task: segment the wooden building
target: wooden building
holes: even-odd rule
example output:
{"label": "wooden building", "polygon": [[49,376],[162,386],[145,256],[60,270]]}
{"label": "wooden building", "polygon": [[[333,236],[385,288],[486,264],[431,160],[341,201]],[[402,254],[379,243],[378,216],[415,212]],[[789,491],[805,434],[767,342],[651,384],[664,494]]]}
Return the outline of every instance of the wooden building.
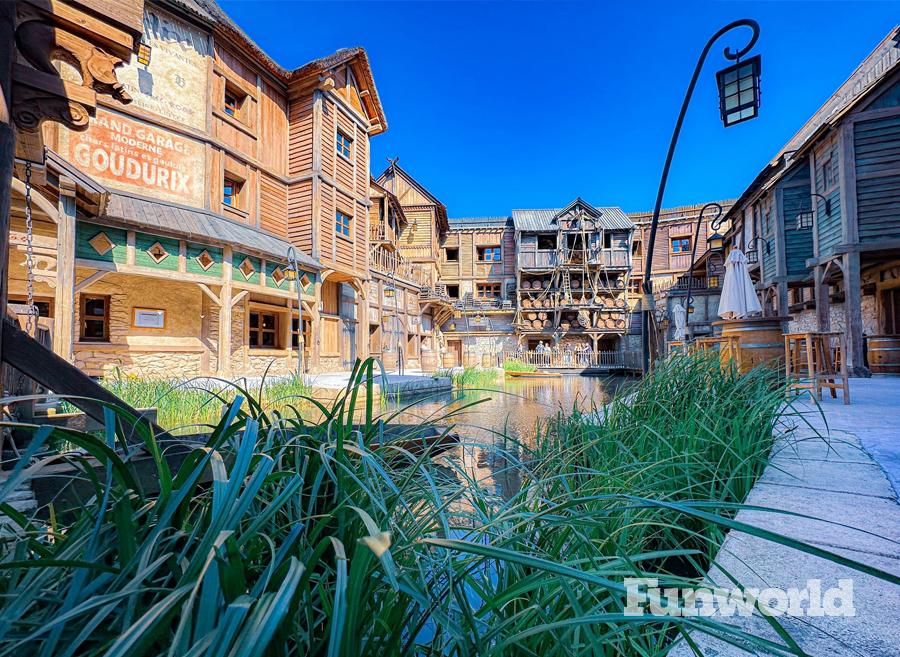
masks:
{"label": "wooden building", "polygon": [[449,219],[449,229],[443,239],[440,267],[441,281],[453,306],[453,316],[441,327],[446,341],[445,364],[450,365],[496,364],[495,356],[501,352],[514,350],[518,343],[514,322],[516,307],[516,279],[517,267],[515,233],[511,217],[471,217]]}
{"label": "wooden building", "polygon": [[790,330],[841,330],[847,335],[847,361],[852,372],[866,374],[865,337],[900,334],[900,116],[900,28],[893,29],[855,71],[764,168],[727,214],[733,225],[728,243],[752,254],[751,275],[757,280],[765,314],[791,316]]}
{"label": "wooden building", "polygon": [[[687,319],[695,335],[705,335],[712,332],[712,322],[717,320],[718,301],[724,272],[724,256],[708,253],[708,237],[715,232],[709,224],[716,214],[714,209],[708,209],[698,230],[699,211],[707,204],[694,204],[661,209],[651,273],[658,318],[669,339],[673,337],[674,327],[670,311],[675,300],[685,305],[691,254],[695,250],[695,267],[691,281],[693,304]],[[629,302],[632,312],[629,321],[629,335],[638,337],[641,332],[639,305],[645,266],[644,244],[648,242],[652,211],[628,213],[628,217],[636,224],[632,245],[633,267],[629,281]],[[717,201],[722,207],[724,216],[730,209],[734,200]],[[718,232],[723,235],[728,230],[728,223],[724,221]]]}
{"label": "wooden building", "polygon": [[373,180],[371,184],[370,231],[370,279],[368,329],[370,355],[378,357],[388,369],[421,367],[430,370],[436,369],[440,348],[435,333],[435,316],[438,320],[449,311],[448,298],[437,293],[434,282],[436,278],[432,262],[425,260],[413,263],[401,250],[401,236],[409,232],[409,220],[398,198]]}
{"label": "wooden building", "polygon": [[531,348],[542,342],[553,346],[567,342],[588,346],[595,351],[618,351],[622,349],[620,338],[627,332],[628,294],[627,283],[632,267],[631,243],[634,224],[618,207],[597,208],[578,198],[562,209],[544,210],[516,210],[512,212],[517,248],[517,309],[516,324],[524,344]]}
{"label": "wooden building", "polygon": [[[302,344],[306,371],[345,369],[369,352],[368,316],[370,239],[369,137],[384,131],[387,125],[364,50],[345,49],[290,71],[270,60],[211,0],[161,0],[146,3],[136,21],[150,60],[124,59],[108,95],[100,96],[78,124],[44,124],[42,139],[50,149],[29,185],[35,220],[29,232],[24,221],[25,174],[20,166],[13,184],[13,210],[9,272],[10,300],[24,302],[30,284],[38,310],[55,317],[54,350],[94,376],[118,371],[172,376],[292,373]],[[83,75],[63,59],[54,63],[66,84],[76,85]],[[301,269],[295,283],[286,275],[288,248],[295,247]],[[30,239],[35,257],[24,257]]]}

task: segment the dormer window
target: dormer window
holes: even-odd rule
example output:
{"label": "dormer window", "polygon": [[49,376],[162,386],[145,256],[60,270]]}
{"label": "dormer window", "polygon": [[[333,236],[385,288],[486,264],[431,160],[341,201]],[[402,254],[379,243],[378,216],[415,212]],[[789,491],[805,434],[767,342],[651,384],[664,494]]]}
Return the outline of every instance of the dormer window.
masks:
{"label": "dormer window", "polygon": [[339,130],[336,137],[336,149],[338,154],[347,159],[351,159],[352,149],[352,139],[348,136]]}

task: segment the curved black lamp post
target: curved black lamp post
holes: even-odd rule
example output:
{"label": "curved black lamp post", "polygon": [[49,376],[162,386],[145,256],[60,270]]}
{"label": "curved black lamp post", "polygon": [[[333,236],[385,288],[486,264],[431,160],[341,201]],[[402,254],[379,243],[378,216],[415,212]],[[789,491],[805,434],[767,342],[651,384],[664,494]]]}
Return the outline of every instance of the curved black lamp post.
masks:
{"label": "curved black lamp post", "polygon": [[707,238],[708,249],[711,251],[721,251],[723,244],[723,238],[718,232],[724,220],[722,216],[723,212],[722,206],[718,203],[714,202],[710,202],[702,207],[699,214],[692,244],[690,264],[688,271],[688,283],[686,295],[686,327],[688,339],[692,339],[693,335],[690,326],[690,313],[692,297],[693,279],[693,269],[695,262],[697,243],[699,239],[700,228],[703,222],[703,216],[707,209],[716,208],[716,214],[710,221],[710,226],[715,233]]}
{"label": "curved black lamp post", "polygon": [[[707,55],[716,41],[732,30],[743,27],[751,28],[752,34],[747,45],[735,52],[726,46],[724,53],[726,59],[737,62],[752,49],[758,39],[760,30],[757,22],[751,19],[740,19],[721,28],[709,39],[701,53],[688,86],[675,126],[663,169],[651,223],[649,239],[645,249],[646,257],[643,283],[642,318],[643,373],[648,373],[650,364],[650,337],[649,324],[653,307],[651,272],[654,246],[661,208],[670,167],[681,128],[695,87]],[[760,61],[758,55],[742,65],[736,64],[718,72],[717,76],[720,98],[720,108],[723,122],[726,127],[755,117],[759,104],[759,77]],[[749,84],[745,88],[743,83],[749,80]]]}

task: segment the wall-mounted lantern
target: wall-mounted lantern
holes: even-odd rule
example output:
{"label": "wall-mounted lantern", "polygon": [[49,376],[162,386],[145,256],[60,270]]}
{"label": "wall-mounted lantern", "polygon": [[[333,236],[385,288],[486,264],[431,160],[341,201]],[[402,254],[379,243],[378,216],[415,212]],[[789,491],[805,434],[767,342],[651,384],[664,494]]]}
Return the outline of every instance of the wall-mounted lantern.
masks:
{"label": "wall-mounted lantern", "polygon": [[725,127],[729,127],[754,118],[758,115],[760,100],[760,84],[761,56],[757,55],[738,63],[717,72],[717,80],[719,92],[721,118]]}
{"label": "wall-mounted lantern", "polygon": [[746,252],[748,263],[753,264],[759,263],[759,250],[757,245],[760,241],[764,244],[765,254],[770,255],[770,246],[769,242],[760,237],[755,237],[750,241],[753,247]]}
{"label": "wall-mounted lantern", "polygon": [[[803,210],[801,205],[801,210],[797,215],[796,219],[797,223],[796,226],[797,230],[801,230],[812,229],[814,222],[814,213],[813,209]],[[811,193],[811,197],[818,197],[824,201],[824,209],[826,217],[830,217],[832,212],[832,204],[830,199],[818,193]]]}
{"label": "wall-mounted lantern", "polygon": [[721,252],[724,248],[724,236],[717,232],[716,232],[708,237],[707,242],[707,246],[709,251],[716,252]]}

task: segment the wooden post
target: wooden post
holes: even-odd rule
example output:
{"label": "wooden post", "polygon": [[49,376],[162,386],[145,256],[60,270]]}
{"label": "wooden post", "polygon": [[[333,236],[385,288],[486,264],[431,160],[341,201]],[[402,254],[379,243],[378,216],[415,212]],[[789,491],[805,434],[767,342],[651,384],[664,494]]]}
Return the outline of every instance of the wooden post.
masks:
{"label": "wooden post", "polygon": [[54,352],[67,361],[72,362],[74,357],[74,324],[75,294],[75,252],[76,206],[74,190],[65,189],[61,178],[57,232],[56,291],[54,309],[53,346]]}
{"label": "wooden post", "polygon": [[320,359],[321,343],[321,319],[319,311],[319,304],[322,297],[322,281],[320,274],[315,284],[315,301],[310,306],[310,342],[309,349],[310,359],[309,368],[311,372],[318,372]]}
{"label": "wooden post", "polygon": [[223,263],[222,284],[219,296],[220,303],[219,308],[218,341],[218,371],[220,376],[230,376],[232,368],[231,362],[232,320],[232,298],[233,288],[232,284],[233,254],[232,248],[225,246],[223,254]]}
{"label": "wooden post", "polygon": [[826,281],[828,267],[825,265],[817,265],[814,270],[814,279],[815,283],[814,292],[816,306],[817,326],[817,330],[821,332],[827,332],[831,330],[830,324],[830,305],[829,286]]}
{"label": "wooden post", "polygon": [[[0,2],[0,322],[5,321],[6,311],[9,240],[9,218],[11,202],[11,185],[14,165],[16,134],[12,116],[11,92],[12,88],[12,71],[15,58],[15,33],[17,2]],[[3,356],[2,335],[0,332],[0,364]],[[2,376],[2,365],[0,365],[0,376]]]}
{"label": "wooden post", "polygon": [[847,351],[846,355],[847,365],[852,376],[868,376],[868,371],[864,363],[861,302],[860,258],[857,250],[843,254],[844,286],[844,303]]}
{"label": "wooden post", "polygon": [[365,288],[369,284],[365,281],[359,281],[357,291],[357,355],[362,361],[369,357],[369,348],[368,327],[369,303]]}

